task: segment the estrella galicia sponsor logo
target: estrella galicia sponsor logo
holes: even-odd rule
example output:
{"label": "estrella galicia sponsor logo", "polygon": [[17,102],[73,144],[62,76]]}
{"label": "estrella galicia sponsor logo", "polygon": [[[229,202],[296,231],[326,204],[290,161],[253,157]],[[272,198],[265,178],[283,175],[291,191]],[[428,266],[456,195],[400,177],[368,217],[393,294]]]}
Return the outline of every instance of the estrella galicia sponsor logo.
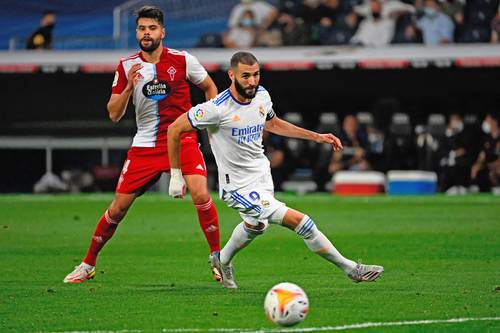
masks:
{"label": "estrella galicia sponsor logo", "polygon": [[237,139],[238,144],[248,143],[259,140],[261,138],[264,127],[264,125],[262,124],[257,124],[259,125],[247,126],[243,128],[232,128],[231,131],[231,135]]}
{"label": "estrella galicia sponsor logo", "polygon": [[169,84],[167,82],[163,81],[159,81],[158,79],[154,79],[154,80],[147,82],[143,87],[142,91],[145,97],[158,101],[162,100],[167,97],[170,93],[171,92],[171,88]]}

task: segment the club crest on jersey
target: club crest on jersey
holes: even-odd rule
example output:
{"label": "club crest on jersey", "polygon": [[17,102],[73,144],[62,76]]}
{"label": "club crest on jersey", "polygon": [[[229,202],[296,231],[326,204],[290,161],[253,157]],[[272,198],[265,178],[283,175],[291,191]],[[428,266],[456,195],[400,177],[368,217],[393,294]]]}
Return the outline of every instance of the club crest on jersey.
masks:
{"label": "club crest on jersey", "polygon": [[265,113],[264,108],[261,104],[259,107],[259,113],[261,117],[264,117]]}
{"label": "club crest on jersey", "polygon": [[205,113],[203,109],[197,109],[194,113],[194,115],[195,119],[199,121],[200,120],[205,117]]}
{"label": "club crest on jersey", "polygon": [[169,73],[171,81],[174,81],[176,70],[173,66],[170,66],[168,70],[166,71]]}
{"label": "club crest on jersey", "polygon": [[171,88],[168,84],[167,82],[158,80],[159,79],[155,79],[151,81],[150,81],[145,84],[144,85],[142,91],[145,97],[158,101],[162,100],[167,97],[170,93],[171,92]]}

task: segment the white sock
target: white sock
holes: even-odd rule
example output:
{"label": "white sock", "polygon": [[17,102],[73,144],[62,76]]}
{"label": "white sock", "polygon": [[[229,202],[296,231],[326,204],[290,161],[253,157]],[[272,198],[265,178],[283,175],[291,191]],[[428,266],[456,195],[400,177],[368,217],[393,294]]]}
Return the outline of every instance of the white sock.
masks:
{"label": "white sock", "polygon": [[245,247],[258,235],[262,233],[256,232],[246,228],[243,221],[237,225],[232,234],[228,242],[220,252],[220,260],[222,264],[226,265],[230,263],[232,259],[241,249]]}
{"label": "white sock", "polygon": [[353,261],[346,258],[341,254],[321,231],[317,228],[312,220],[306,214],[294,231],[305,240],[304,241],[309,249],[337,266],[347,273],[351,272],[356,266],[356,262]]}

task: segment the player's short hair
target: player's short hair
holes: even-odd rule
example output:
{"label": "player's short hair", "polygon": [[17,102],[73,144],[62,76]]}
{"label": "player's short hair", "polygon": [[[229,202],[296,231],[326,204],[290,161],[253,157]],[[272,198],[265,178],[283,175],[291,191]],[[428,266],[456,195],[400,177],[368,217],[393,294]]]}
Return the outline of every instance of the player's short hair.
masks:
{"label": "player's short hair", "polygon": [[242,51],[235,53],[232,57],[230,62],[231,68],[237,68],[238,64],[252,65],[258,62],[257,58],[251,53]]}
{"label": "player's short hair", "polygon": [[150,18],[155,20],[163,26],[164,24],[164,15],[162,11],[157,7],[153,6],[143,6],[138,10],[136,18],[136,25],[137,25],[140,18]]}

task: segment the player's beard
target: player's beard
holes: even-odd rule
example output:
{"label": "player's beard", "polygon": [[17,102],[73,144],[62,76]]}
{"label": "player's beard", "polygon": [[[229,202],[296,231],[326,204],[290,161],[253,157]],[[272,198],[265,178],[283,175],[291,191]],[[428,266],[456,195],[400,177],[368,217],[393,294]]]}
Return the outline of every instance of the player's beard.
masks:
{"label": "player's beard", "polygon": [[148,46],[143,45],[144,38],[138,41],[139,43],[140,48],[145,52],[150,53],[154,52],[159,46],[161,42],[161,38],[155,39],[151,38],[153,37],[148,37],[147,40],[151,42],[150,43]]}
{"label": "player's beard", "polygon": [[252,88],[246,88],[241,85],[235,77],[235,86],[236,90],[243,98],[248,99],[252,99],[255,97],[257,90],[258,85]]}

